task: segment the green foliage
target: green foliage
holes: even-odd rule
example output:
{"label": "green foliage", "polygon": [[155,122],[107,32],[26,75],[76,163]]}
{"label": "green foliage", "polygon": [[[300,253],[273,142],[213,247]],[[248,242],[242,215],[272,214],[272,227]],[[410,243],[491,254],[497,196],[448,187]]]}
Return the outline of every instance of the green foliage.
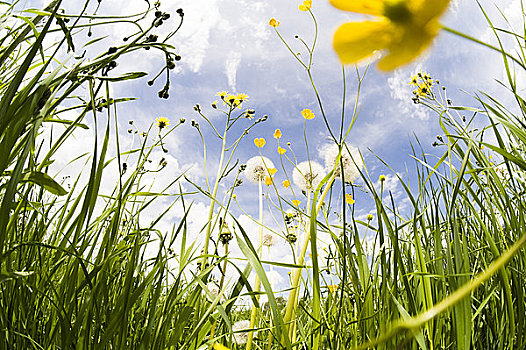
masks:
{"label": "green foliage", "polygon": [[[434,158],[424,152],[418,140],[412,145],[416,167],[416,183],[410,184],[393,171],[404,190],[410,209],[402,212],[391,194],[369,176],[367,168],[360,172],[364,191],[370,195],[376,213],[365,222],[354,217],[354,203],[331,207],[331,195],[344,198],[358,187],[335,182],[337,166],[342,166],[345,142],[358,115],[358,99],[366,70],[357,72],[357,98],[351,122],[345,125],[343,108],[339,135],[330,128],[311,72],[318,25],[311,11],[316,33],[311,47],[302,39],[308,54],[305,61],[276,33],[308,75],[330,135],[339,148],[337,164],[309,196],[306,210],[295,215],[300,241],[297,248],[291,242],[294,263],[261,259],[262,244],[255,245],[230,210],[240,175],[234,155],[241,139],[266,117],[255,120],[231,141],[234,122],[253,118],[253,110],[237,111],[245,99],[240,95],[222,95],[226,119],[221,130],[196,105],[195,109],[222,144],[215,181],[211,187],[205,169],[206,187],[186,179],[197,191],[173,190],[185,174],[177,174],[163,191],[147,188],[145,174],[162,171],[164,165],[148,171],[149,158],[156,149],[165,150],[164,141],[184,120],[165,132],[160,126],[154,138],[150,129],[142,138],[139,147],[121,151],[117,118],[119,104],[134,98],[114,99],[110,94],[110,83],[142,78],[145,72],[128,72],[116,77],[107,75],[114,61],[139,49],[160,49],[169,60],[175,55],[171,44],[145,40],[159,19],[154,19],[144,31],[141,24],[161,9],[156,6],[126,19],[64,14],[57,0],[42,10],[15,11],[16,1],[0,18],[6,29],[0,43],[0,348],[22,349],[90,348],[189,349],[243,349],[235,338],[257,329],[247,347],[274,349],[337,349],[398,348],[513,349],[526,347],[525,253],[526,197],[526,104],[517,90],[514,68],[524,69],[524,35],[490,25],[496,36],[511,35],[521,49],[516,55],[447,29],[501,53],[508,80],[501,84],[508,86],[517,106],[506,106],[490,95],[477,96],[477,107],[452,106],[442,94],[438,82],[420,75],[414,100],[434,111],[445,136],[437,144],[443,152]],[[73,50],[82,28],[126,21],[141,29],[124,44],[87,61],[57,63],[63,51]],[[78,173],[69,188],[49,171],[66,141],[79,130],[93,129],[93,150],[74,159],[85,161],[89,176]],[[197,193],[210,201],[209,213],[202,223],[205,240],[202,254],[196,242],[188,241],[188,216],[193,206],[186,198]],[[283,291],[275,290],[266,273],[266,265],[292,269],[291,287]],[[271,183],[268,190],[275,190],[275,209],[284,219],[284,226],[270,229],[290,235],[284,207],[291,201]],[[176,204],[183,208],[182,220],[173,223],[172,232],[161,232],[156,226]],[[148,225],[140,218],[161,198],[174,200]],[[109,195],[100,193],[104,174],[113,171],[118,168],[114,187]],[[46,126],[59,126],[63,131],[49,140],[49,149],[39,144]],[[229,243],[239,245],[247,265],[243,269],[229,253]],[[332,239],[331,250],[323,258],[318,246],[322,233]],[[63,40],[47,47],[46,37],[53,32],[63,33]],[[253,329],[237,329],[235,324],[252,316]],[[221,199],[218,188],[234,176],[234,180]],[[192,123],[203,141],[206,168],[206,140],[197,123]],[[217,292],[210,283],[212,274],[221,276]],[[227,268],[235,273],[236,281],[225,281]],[[66,111],[75,113],[74,121],[61,118]],[[103,37],[90,40],[85,47],[102,42]],[[168,94],[168,84],[158,95],[164,99]],[[123,159],[133,159],[133,167],[124,166]],[[20,20],[15,27],[8,27],[14,17]],[[259,296],[265,294],[269,302],[259,303]],[[337,220],[330,217],[332,211],[340,211]],[[73,96],[79,105],[66,103]],[[250,277],[252,270],[257,277],[254,284]],[[253,312],[242,301],[248,299]],[[231,233],[227,221],[234,223]],[[310,248],[311,260],[305,263]],[[488,141],[490,133],[497,142]]]}

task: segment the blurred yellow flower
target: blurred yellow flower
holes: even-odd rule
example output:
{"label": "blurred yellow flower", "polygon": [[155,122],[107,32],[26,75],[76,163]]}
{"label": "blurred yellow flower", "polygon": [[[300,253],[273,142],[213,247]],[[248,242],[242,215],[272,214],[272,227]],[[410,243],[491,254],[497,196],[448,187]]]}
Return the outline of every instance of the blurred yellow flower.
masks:
{"label": "blurred yellow flower", "polygon": [[281,129],[276,129],[273,135],[274,138],[279,139],[281,138],[282,134],[280,130]]}
{"label": "blurred yellow flower", "polygon": [[368,214],[367,217],[368,222],[369,221],[373,220],[373,214]]}
{"label": "blurred yellow flower", "polygon": [[310,0],[306,0],[300,5],[299,6],[299,10],[303,11],[307,11],[311,8],[312,4],[312,1]]}
{"label": "blurred yellow flower", "polygon": [[302,115],[306,120],[312,119],[316,116],[313,113],[310,109],[303,109],[301,113]]}
{"label": "blurred yellow flower", "polygon": [[297,207],[298,206],[301,204],[301,201],[297,200],[293,200],[291,201],[293,205]]}
{"label": "blurred yellow flower", "polygon": [[327,287],[330,293],[334,293],[338,288],[338,285],[327,285]]}
{"label": "blurred yellow flower", "polygon": [[385,175],[380,175],[379,177],[379,181],[382,182],[384,182],[386,179]]}
{"label": "blurred yellow flower", "polygon": [[156,118],[156,125],[161,129],[168,127],[170,124],[170,120],[164,117],[160,117]]}
{"label": "blurred yellow flower", "polygon": [[282,183],[285,188],[288,188],[290,186],[291,182],[288,180],[284,180],[283,183]]}
{"label": "blurred yellow flower", "polygon": [[347,194],[346,193],[345,198],[346,203],[350,205],[355,203],[355,201],[352,196],[351,194]]}
{"label": "blurred yellow flower", "polygon": [[284,154],[286,153],[286,149],[281,147],[278,147],[278,153],[280,154]]}
{"label": "blurred yellow flower", "polygon": [[255,143],[256,147],[260,148],[264,147],[265,143],[266,145],[266,140],[263,138],[255,138],[254,141],[254,145]]}
{"label": "blurred yellow flower", "polygon": [[268,171],[270,175],[274,175],[277,171],[277,169],[275,168],[272,168],[268,169]]}
{"label": "blurred yellow flower", "polygon": [[376,16],[376,20],[360,22],[352,22],[346,23],[339,27],[334,35],[333,46],[341,61],[346,64],[353,64],[373,55],[378,50],[386,50],[387,54],[379,60],[378,67],[382,70],[392,70],[413,60],[421,54],[430,44],[440,29],[439,19],[448,7],[450,0],[434,0],[430,1],[412,0],[330,0],[331,4],[337,8],[345,11],[356,12]]}
{"label": "blurred yellow flower", "polygon": [[271,177],[267,176],[266,178],[265,176],[265,184],[268,186],[272,185],[273,181]]}
{"label": "blurred yellow flower", "polygon": [[274,18],[271,18],[269,22],[269,25],[275,28],[277,28],[280,24],[280,22]]}
{"label": "blurred yellow flower", "polygon": [[218,343],[214,343],[213,348],[215,350],[230,350],[229,348],[223,345]]}
{"label": "blurred yellow flower", "polygon": [[418,77],[415,75],[411,75],[410,81],[409,85],[416,87],[418,86]]}

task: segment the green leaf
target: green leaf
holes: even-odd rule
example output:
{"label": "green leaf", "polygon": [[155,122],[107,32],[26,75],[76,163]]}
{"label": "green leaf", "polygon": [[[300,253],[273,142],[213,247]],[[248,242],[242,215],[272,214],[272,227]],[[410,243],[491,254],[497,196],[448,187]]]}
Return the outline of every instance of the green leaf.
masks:
{"label": "green leaf", "polygon": [[42,172],[36,171],[30,172],[32,173],[27,173],[21,178],[21,182],[27,182],[32,183],[41,187],[53,194],[60,196],[66,195],[68,192],[59,184],[52,178],[47,174]]}

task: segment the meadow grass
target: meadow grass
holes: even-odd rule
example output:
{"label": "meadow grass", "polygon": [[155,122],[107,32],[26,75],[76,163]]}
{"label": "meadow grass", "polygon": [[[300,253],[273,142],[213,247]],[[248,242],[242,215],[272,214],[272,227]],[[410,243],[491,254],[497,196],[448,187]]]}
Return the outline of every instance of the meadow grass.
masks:
{"label": "meadow grass", "polygon": [[[152,167],[150,159],[185,120],[169,128],[160,121],[141,136],[139,146],[121,150],[117,105],[130,99],[113,99],[110,84],[146,76],[143,71],[114,76],[110,73],[117,59],[143,49],[161,50],[165,54],[167,79],[158,97],[168,98],[170,68],[177,56],[169,41],[183,22],[182,10],[172,33],[163,41],[152,40],[151,33],[166,16],[156,5],[135,16],[125,18],[63,14],[57,0],[44,9],[21,12],[15,1],[1,16],[0,64],[0,348],[11,349],[208,349],[407,349],[522,349],[526,345],[525,278],[526,105],[518,90],[514,69],[524,70],[524,35],[490,25],[496,37],[511,36],[522,50],[510,54],[503,45],[489,48],[501,52],[508,79],[504,82],[517,105],[507,106],[489,95],[480,94],[469,107],[453,105],[434,76],[415,75],[415,101],[433,111],[444,134],[436,140],[436,155],[426,154],[417,138],[412,143],[415,172],[412,184],[392,170],[404,190],[408,210],[384,188],[386,176],[372,179],[360,153],[355,152],[349,141],[358,112],[358,100],[368,68],[356,69],[356,99],[350,122],[345,122],[345,107],[337,129],[332,130],[311,72],[319,24],[310,8],[315,32],[311,45],[300,38],[308,54],[302,60],[275,28],[278,37],[305,71],[319,103],[320,115],[336,148],[327,172],[307,181],[305,209],[272,180],[273,170],[260,154],[255,156],[262,170],[239,165],[235,153],[240,141],[267,117],[255,118],[243,95],[223,93],[218,109],[226,115],[221,126],[214,123],[198,105],[194,108],[203,122],[191,122],[203,141],[205,185],[177,173],[162,191],[152,191],[146,178],[164,170],[164,162]],[[124,21],[138,28],[121,46],[69,65],[61,61],[64,51],[73,50],[77,37],[90,28]],[[50,174],[56,156],[78,129],[94,128],[93,150],[71,160],[85,163],[88,172],[78,171],[69,188]],[[232,209],[243,172],[255,171],[259,188],[260,240],[253,243]],[[265,229],[280,233],[289,243],[295,261],[263,260],[262,186],[279,224]],[[210,202],[208,216],[203,218],[204,246],[197,242],[187,220],[196,195]],[[291,286],[283,291],[274,288],[266,271],[269,266],[291,269]],[[368,193],[375,209],[366,221],[355,218],[355,191]],[[220,142],[217,169],[208,170],[205,126]],[[162,232],[156,226],[176,205],[182,209],[180,221],[172,222],[172,231]],[[166,196],[173,199],[149,225],[141,219],[146,211]],[[290,151],[279,156],[284,173],[299,164]],[[101,193],[103,174],[112,173],[116,181],[110,195]],[[245,267],[228,250],[235,243],[244,255]],[[45,36],[62,32],[62,41],[50,45]],[[319,249],[321,235],[331,240],[327,253]],[[344,69],[342,106],[346,106],[346,75]],[[248,120],[248,126],[240,131],[233,124]],[[73,111],[76,119],[64,119],[65,111]],[[96,45],[102,38],[93,38],[83,45]],[[180,182],[185,180],[192,190],[184,192]],[[304,110],[305,124],[314,115]],[[257,139],[256,145],[260,150],[265,143]],[[208,171],[217,174],[209,181]]]}

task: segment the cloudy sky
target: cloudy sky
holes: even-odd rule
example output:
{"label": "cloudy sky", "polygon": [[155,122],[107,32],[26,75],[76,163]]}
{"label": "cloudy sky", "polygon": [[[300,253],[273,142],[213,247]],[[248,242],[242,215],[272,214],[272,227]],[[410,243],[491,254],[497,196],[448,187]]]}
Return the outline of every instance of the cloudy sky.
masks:
{"label": "cloudy sky", "polygon": [[[199,122],[207,143],[207,169],[212,183],[219,157],[219,140],[215,139],[211,130],[192,108],[197,102],[206,116],[221,128],[223,124],[223,115],[211,107],[219,91],[248,94],[249,98],[244,107],[256,109],[256,117],[269,116],[266,122],[258,125],[243,139],[234,157],[242,163],[259,153],[252,140],[263,136],[268,142],[261,152],[277,164],[279,159],[273,134],[277,127],[283,132],[281,143],[291,142],[298,162],[305,161],[307,154],[303,133],[304,120],[300,113],[305,108],[311,109],[317,117],[306,123],[310,159],[323,163],[318,151],[328,142],[328,134],[312,87],[305,71],[267,23],[272,16],[280,21],[279,32],[301,59],[306,59],[307,53],[295,34],[311,45],[314,34],[314,23],[309,13],[298,10],[299,0],[189,0],[171,1],[163,0],[160,9],[171,14],[172,18],[154,32],[162,37],[178,23],[177,9],[182,8],[185,14],[182,28],[170,41],[181,58],[171,76],[170,99],[157,99],[157,92],[164,84],[163,76],[150,88],[146,82],[163,67],[164,57],[159,53],[143,50],[121,59],[113,74],[130,70],[149,72],[150,76],[134,81],[116,84],[112,87],[114,97],[136,97],[139,101],[119,105],[118,114],[122,132],[121,147],[137,146],[137,136],[126,134],[129,120],[133,120],[139,131],[147,130],[157,117],[163,116],[173,121],[184,118],[188,121],[166,138],[167,155],[159,151],[152,156],[154,162],[165,156],[169,164],[161,175],[152,178],[158,188],[183,172],[202,186],[206,186],[202,143],[198,133],[188,122],[193,119]],[[454,104],[478,106],[473,96],[482,91],[508,99],[496,80],[505,79],[499,55],[473,43],[443,32],[436,39],[431,48],[416,61],[389,73],[379,72],[372,63],[363,82],[358,105],[359,114],[347,141],[361,149],[370,177],[376,180],[380,174],[387,174],[386,186],[403,205],[404,197],[395,176],[374,155],[378,155],[406,180],[413,178],[410,141],[420,140],[426,152],[437,155],[440,151],[430,146],[440,132],[437,116],[411,102],[412,90],[408,83],[411,73],[425,71],[445,85]],[[364,17],[336,10],[325,0],[313,0],[312,10],[319,26],[319,34],[312,67],[312,73],[331,127],[339,127],[342,102],[342,68],[332,48],[332,35],[339,24]],[[454,0],[442,21],[445,25],[486,41],[495,42],[476,0]],[[245,181],[237,192],[241,207],[233,206],[233,214],[241,220],[252,237],[256,236],[257,226],[250,217],[257,217],[257,186]],[[481,4],[498,25],[504,23],[498,9],[507,16],[511,24],[520,29],[520,0],[480,0]],[[146,7],[144,0],[102,0],[98,14],[111,15],[127,15],[143,11]],[[93,37],[108,36],[96,49],[122,45],[122,38],[135,30],[129,23],[93,28]],[[205,197],[196,196],[193,211],[189,218],[192,235],[197,238],[210,204]],[[357,91],[357,80],[354,67],[346,67],[347,93],[346,98],[347,128]],[[93,134],[93,129],[78,134],[65,152],[62,166],[88,145]],[[357,193],[356,215],[363,219],[372,208],[366,193]],[[290,261],[290,250],[279,237],[271,255]],[[160,226],[167,230],[182,215],[178,202]],[[280,214],[265,210],[265,224],[281,233],[283,224],[272,220]],[[286,273],[273,273],[273,279],[278,287],[287,287]],[[251,123],[242,119],[232,131],[232,140]],[[78,5],[76,1],[64,0],[64,7],[73,13]],[[228,178],[220,189],[221,195],[231,184]],[[275,176],[279,185],[284,177],[281,169]],[[168,205],[172,199],[160,199],[159,206]],[[152,219],[160,212],[157,208],[149,213]],[[93,1],[89,8],[93,12],[97,2]],[[111,173],[107,189],[113,186]],[[292,166],[287,166],[288,173],[292,174]],[[184,189],[191,190],[191,186],[186,183]],[[235,246],[232,253],[240,254]]]}

